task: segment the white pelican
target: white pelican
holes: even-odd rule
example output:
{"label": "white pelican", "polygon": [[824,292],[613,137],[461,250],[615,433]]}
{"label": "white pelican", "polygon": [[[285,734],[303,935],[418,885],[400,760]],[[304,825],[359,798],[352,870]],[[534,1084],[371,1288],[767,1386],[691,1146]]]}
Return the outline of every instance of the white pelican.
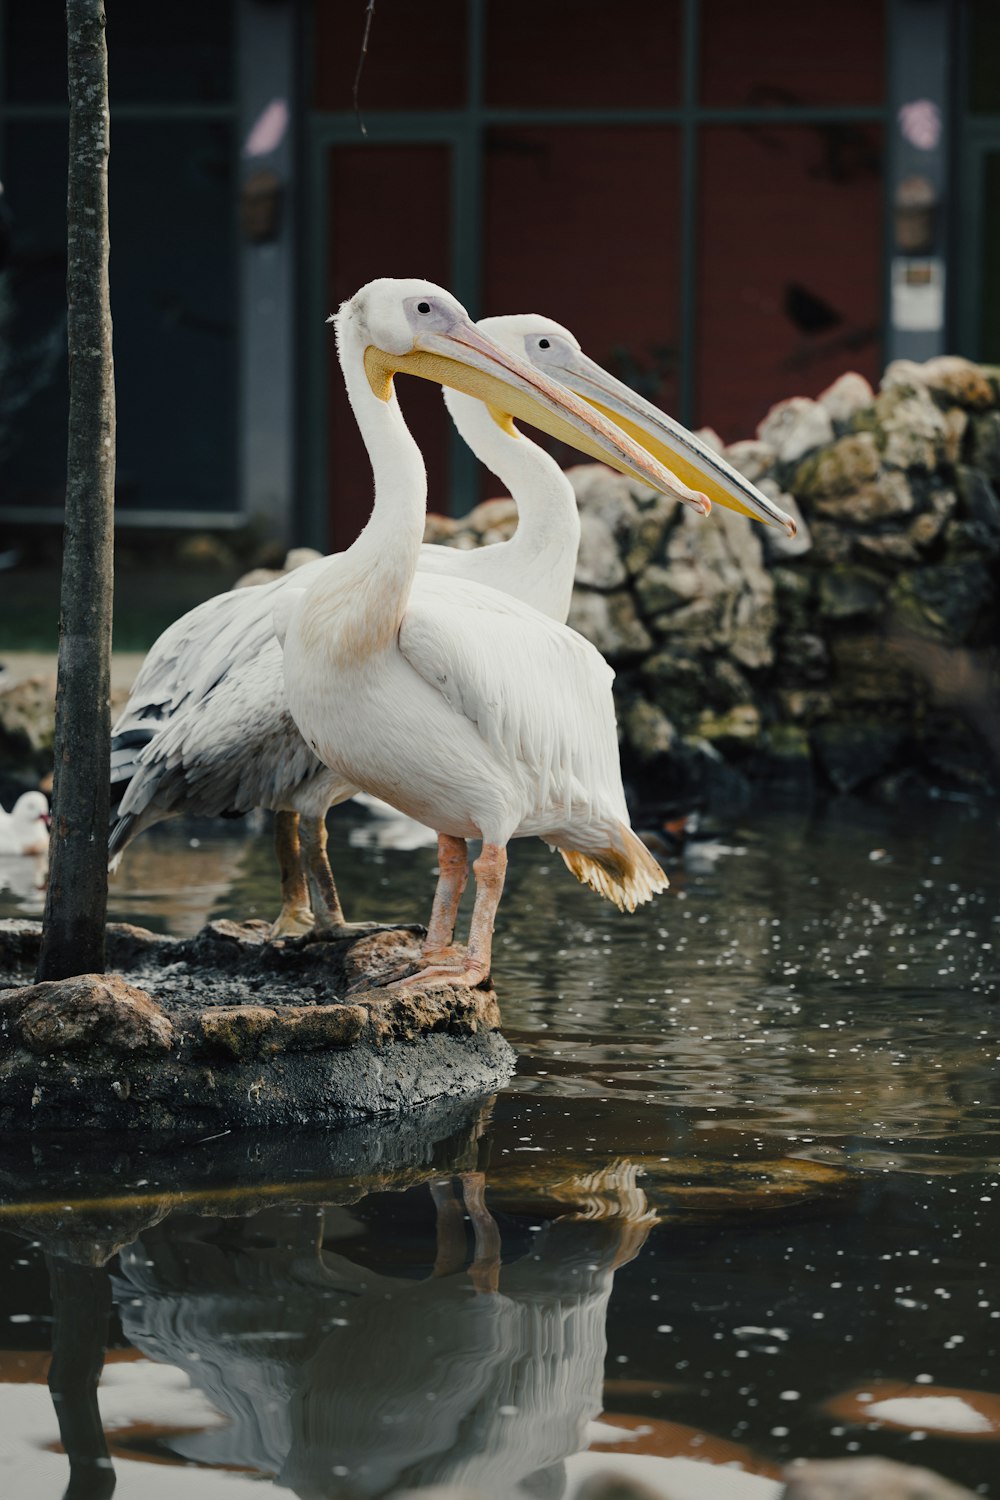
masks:
{"label": "white pelican", "polygon": [[[352,547],[328,561],[306,588],[286,588],[275,610],[276,629],[283,641],[286,701],[310,749],[343,781],[381,798],[442,835],[441,871],[424,949],[423,978],[481,983],[489,977],[494,918],[503,888],[509,839],[536,834],[558,849],[571,872],[621,908],[631,910],[667,886],[665,874],[630,828],[621,780],[610,667],[585,639],[515,598],[465,578],[418,573],[427,489],[423,461],[402,417],[392,381],[397,372],[418,373],[486,400],[501,428],[516,414],[579,445],[581,429],[600,444],[618,467],[635,470],[632,455],[613,428],[601,431],[591,409],[479,332],[452,295],[427,282],[382,280],[366,285],[336,316],[338,349],[350,401],[372,463],[376,492],[370,521]],[[468,838],[483,840],[475,865],[476,894],[467,949],[456,956],[450,946],[466,872]]]}
{"label": "white pelican", "polygon": [[[195,608],[170,627],[152,647],[113,734],[113,781],[125,784],[109,848],[114,860],[144,828],[172,814],[240,814],[259,806],[276,810],[275,841],[281,870],[282,908],[272,935],[310,931],[335,931],[343,934],[369,929],[345,922],[326,853],[328,807],[352,794],[307,749],[284,707],[281,651],[273,635],[272,612],[275,594],[289,584],[303,588],[326,563],[323,558],[261,587],[230,591]],[[446,389],[445,402],[463,437],[483,463],[500,478],[518,504],[519,526],[511,540],[472,552],[424,545],[418,567],[480,582],[513,595],[563,623],[569,610],[579,536],[579,516],[571,484],[556,463],[537,445],[498,424],[481,400]],[[571,332],[538,314],[485,319],[480,326],[505,347],[544,366],[559,356],[567,382],[581,373],[572,368],[578,354],[588,387],[608,410],[627,405],[633,394],[582,354]],[[691,475],[722,504],[751,513],[770,525],[793,526],[789,518],[703,444],[651,405],[634,422],[644,448],[687,440],[703,466]],[[695,509],[704,508],[692,492],[677,484],[672,492]],[[654,485],[663,481],[652,471],[640,476]]]}
{"label": "white pelican", "polygon": [[[328,808],[358,790],[339,779],[312,754],[295,727],[285,704],[281,649],[274,635],[272,609],[289,583],[301,590],[326,567],[328,559],[320,559],[267,584],[222,594],[196,607],[167,629],[150,650],[112,735],[112,781],[123,788],[108,847],[113,867],[130,841],[145,828],[173,814],[238,815],[259,806],[276,810],[275,840],[281,874],[282,910],[271,932],[275,936],[314,930],[349,935],[380,924],[349,924],[345,920],[326,853]],[[580,524],[571,486],[556,463],[535,444],[501,428],[480,401],[468,398],[454,416],[479,456],[507,482],[523,511],[517,533],[509,542],[473,553],[431,546],[421,548],[420,567],[468,577],[505,590],[564,620],[569,606]],[[709,505],[631,443],[627,462],[595,437],[552,420],[561,437],[703,512]]]}
{"label": "white pelican", "polygon": [[0,856],[34,856],[46,854],[48,847],[49,804],[45,795],[38,791],[30,791],[20,795],[9,813],[0,806]]}

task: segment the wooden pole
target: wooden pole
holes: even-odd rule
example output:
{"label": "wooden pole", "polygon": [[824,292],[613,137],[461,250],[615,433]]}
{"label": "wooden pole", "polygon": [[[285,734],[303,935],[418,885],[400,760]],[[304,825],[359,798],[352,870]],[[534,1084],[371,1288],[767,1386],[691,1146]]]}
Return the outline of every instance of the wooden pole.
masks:
{"label": "wooden pole", "polygon": [[51,864],[37,979],[46,980],[104,970],[109,799],[111,614],[113,585],[113,517],[115,462],[115,402],[108,272],[109,250],[108,205],[109,110],[104,0],[67,0],[69,130],[67,299],[68,303],[69,399],[68,460],[57,689]]}

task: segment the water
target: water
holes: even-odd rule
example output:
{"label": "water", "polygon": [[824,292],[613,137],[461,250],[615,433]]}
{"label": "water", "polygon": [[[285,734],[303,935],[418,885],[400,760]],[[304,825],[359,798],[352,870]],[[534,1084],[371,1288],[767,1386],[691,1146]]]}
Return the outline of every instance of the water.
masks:
{"label": "water", "polygon": [[[181,1158],[122,1139],[95,1148],[10,1145],[0,1162],[0,1494],[40,1500],[61,1494],[68,1471],[43,1373],[55,1316],[69,1363],[67,1410],[83,1496],[107,1493],[79,1376],[111,1326],[100,1404],[120,1496],[260,1496],[264,1484],[306,1497],[365,1497],[445,1481],[489,1495],[572,1495],[597,1467],[626,1468],[666,1496],[772,1500],[781,1465],[794,1457],[876,1453],[928,1466],[996,1500],[1000,1425],[1000,1094],[996,1013],[1000,917],[996,806],[944,801],[891,812],[857,804],[768,812],[718,831],[671,868],[672,894],[628,919],[581,889],[542,845],[516,845],[494,951],[506,1032],[521,1054],[517,1076],[499,1097],[332,1137],[210,1139]],[[180,934],[210,916],[272,915],[274,886],[267,841],[237,824],[161,828],[134,846],[112,891],[112,915]],[[352,813],[339,821],[335,856],[352,916],[420,919],[429,901],[434,849],[378,847],[398,833]],[[0,895],[0,916],[38,902],[23,871]]]}

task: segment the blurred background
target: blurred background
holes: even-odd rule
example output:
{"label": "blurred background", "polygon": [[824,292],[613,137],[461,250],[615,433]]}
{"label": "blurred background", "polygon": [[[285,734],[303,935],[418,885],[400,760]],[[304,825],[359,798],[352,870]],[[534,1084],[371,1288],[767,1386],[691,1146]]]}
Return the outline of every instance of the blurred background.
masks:
{"label": "blurred background", "polygon": [[[107,0],[112,114],[111,194],[112,288],[119,412],[117,503],[123,544],[135,557],[199,535],[203,562],[266,543],[345,546],[369,509],[368,467],[340,383],[327,313],[374,275],[421,275],[449,285],[474,315],[535,310],[567,323],[591,354],[691,426],[710,425],[727,443],[750,435],[774,401],[818,393],[849,368],[875,381],[889,359],[953,352],[1000,361],[1000,7],[992,0],[531,0],[375,0],[357,110],[352,96],[366,22],[366,0]],[[0,0],[0,254],[0,525],[20,546],[58,537],[64,490],[66,375],[64,306],[66,133],[64,8],[60,0]],[[460,514],[493,489],[447,426],[437,390],[410,382],[403,402],[429,462],[432,508]],[[188,602],[170,585],[170,612]]]}

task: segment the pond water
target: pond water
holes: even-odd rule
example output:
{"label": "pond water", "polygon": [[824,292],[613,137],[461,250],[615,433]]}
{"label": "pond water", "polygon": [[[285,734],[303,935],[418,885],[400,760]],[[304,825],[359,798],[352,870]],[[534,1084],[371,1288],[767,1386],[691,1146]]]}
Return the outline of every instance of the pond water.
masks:
{"label": "pond water", "polygon": [[[54,1327],[60,1345],[61,1415],[81,1497],[107,1494],[111,1461],[121,1496],[260,1496],[268,1486],[304,1497],[369,1497],[446,1481],[488,1496],[572,1496],[597,1469],[626,1470],[672,1500],[771,1500],[792,1457],[877,1453],[925,1466],[1000,1500],[1000,1106],[997,1016],[1000,892],[997,805],[942,800],[891,811],[854,803],[767,811],[711,832],[670,863],[672,892],[629,919],[585,892],[541,845],[516,844],[495,945],[495,980],[519,1071],[501,1095],[391,1125],[291,1140],[225,1136],[173,1155],[148,1142],[9,1145],[0,1161],[0,1495],[39,1500],[61,1495],[69,1472],[44,1374]],[[212,916],[273,915],[275,889],[267,837],[240,824],[162,827],[133,846],[112,889],[112,915],[182,935]],[[351,916],[414,920],[426,916],[435,851],[410,847],[406,829],[350,812],[336,821],[334,860]],[[27,872],[0,870],[0,916],[38,906]],[[99,1391],[101,1426],[86,1393],[106,1333],[111,1344]]]}

